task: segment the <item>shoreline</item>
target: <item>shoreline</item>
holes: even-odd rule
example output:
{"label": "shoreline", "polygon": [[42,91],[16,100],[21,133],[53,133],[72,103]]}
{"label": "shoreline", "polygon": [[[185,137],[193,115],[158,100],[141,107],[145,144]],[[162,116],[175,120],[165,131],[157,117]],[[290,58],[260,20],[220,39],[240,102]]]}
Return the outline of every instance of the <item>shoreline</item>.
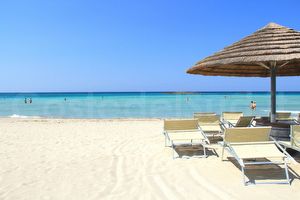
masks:
{"label": "shoreline", "polygon": [[[4,117],[0,117],[0,120],[50,120],[48,121],[54,120],[58,120],[75,121],[161,121],[165,119],[172,119],[170,118],[58,118],[40,117]],[[183,119],[185,118],[181,118],[179,119]]]}

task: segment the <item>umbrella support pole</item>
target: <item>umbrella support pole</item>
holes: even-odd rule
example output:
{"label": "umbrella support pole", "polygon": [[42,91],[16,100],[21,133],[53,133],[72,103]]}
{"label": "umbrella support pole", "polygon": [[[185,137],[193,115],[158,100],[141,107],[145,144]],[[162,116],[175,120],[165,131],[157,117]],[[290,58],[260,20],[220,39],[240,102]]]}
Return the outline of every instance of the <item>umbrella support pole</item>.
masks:
{"label": "umbrella support pole", "polygon": [[271,123],[277,122],[276,121],[276,67],[274,62],[274,65],[270,68],[271,80],[271,108],[270,119]]}

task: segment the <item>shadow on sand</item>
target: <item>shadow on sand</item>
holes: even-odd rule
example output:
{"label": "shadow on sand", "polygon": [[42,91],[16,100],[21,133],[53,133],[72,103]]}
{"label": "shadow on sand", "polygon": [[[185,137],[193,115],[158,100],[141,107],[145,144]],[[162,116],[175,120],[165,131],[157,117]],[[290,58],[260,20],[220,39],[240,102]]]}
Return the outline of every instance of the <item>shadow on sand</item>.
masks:
{"label": "shadow on sand", "polygon": [[[179,157],[179,158],[190,157],[198,157],[203,156],[204,152],[203,147],[200,145],[179,145],[181,146],[176,146],[175,150]],[[219,157],[219,156],[216,151],[212,148],[206,148],[206,155],[209,156],[215,156]]]}
{"label": "shadow on sand", "polygon": [[[267,183],[284,181],[286,180],[285,169],[283,165],[273,164],[267,164],[265,165],[247,165],[245,168],[245,174],[248,179],[248,183],[254,183],[252,184],[263,182]],[[300,177],[292,168],[288,167],[289,175],[290,181],[291,179],[291,185],[295,178],[296,179],[300,179]],[[228,157],[228,160],[224,160],[225,162],[228,161],[233,163],[235,167],[239,169],[241,172],[241,168],[238,162],[232,157]],[[270,162],[270,160],[266,158],[263,158],[259,159],[249,159],[250,162]],[[247,162],[247,160],[244,161]]]}

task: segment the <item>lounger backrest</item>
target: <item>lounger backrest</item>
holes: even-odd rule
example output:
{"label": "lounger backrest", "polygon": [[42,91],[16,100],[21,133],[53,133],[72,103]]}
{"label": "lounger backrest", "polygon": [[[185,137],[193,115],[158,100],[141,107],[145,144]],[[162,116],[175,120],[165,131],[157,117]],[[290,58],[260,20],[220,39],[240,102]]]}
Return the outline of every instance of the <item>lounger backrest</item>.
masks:
{"label": "lounger backrest", "polygon": [[291,112],[277,112],[276,114],[276,118],[279,119],[287,119],[291,118]]}
{"label": "lounger backrest", "polygon": [[184,120],[164,120],[164,130],[166,131],[183,130],[193,130],[198,129],[198,123],[197,119],[186,119]]}
{"label": "lounger backrest", "polygon": [[300,149],[300,125],[292,125],[291,128],[291,137],[292,135],[291,141],[291,145],[294,146],[299,147]]}
{"label": "lounger backrest", "polygon": [[250,127],[254,118],[253,116],[242,116],[242,118],[241,116],[235,126],[236,127]]}
{"label": "lounger backrest", "polygon": [[212,112],[196,112],[198,113],[194,113],[194,118],[197,118],[199,116],[206,116],[209,115],[207,116],[216,115],[216,113]]}
{"label": "lounger backrest", "polygon": [[224,141],[229,143],[242,142],[254,142],[269,141],[269,137],[271,129],[271,127],[255,127],[251,128],[229,128],[225,130],[224,137]]}
{"label": "lounger backrest", "polygon": [[219,125],[220,123],[220,116],[218,115],[207,115],[205,116],[198,116],[197,115],[196,120],[197,118],[200,126],[203,125]]}
{"label": "lounger backrest", "polygon": [[241,117],[243,116],[243,112],[223,112],[222,115],[222,119],[225,120],[237,120]]}

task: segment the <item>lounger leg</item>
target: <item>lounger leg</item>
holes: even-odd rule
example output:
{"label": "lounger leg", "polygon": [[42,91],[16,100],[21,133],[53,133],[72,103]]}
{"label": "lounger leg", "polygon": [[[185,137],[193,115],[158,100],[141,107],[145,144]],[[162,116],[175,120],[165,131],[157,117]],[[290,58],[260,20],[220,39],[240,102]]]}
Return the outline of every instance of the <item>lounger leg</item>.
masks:
{"label": "lounger leg", "polygon": [[167,137],[165,133],[165,147],[167,147]]}
{"label": "lounger leg", "polygon": [[245,178],[245,175],[244,168],[245,167],[241,166],[242,173],[243,183],[246,187],[247,185]]}
{"label": "lounger leg", "polygon": [[171,143],[170,145],[171,142],[167,135],[167,133],[165,133],[165,147],[171,147]]}
{"label": "lounger leg", "polygon": [[205,157],[207,157],[206,153],[206,149],[205,144],[201,145],[203,146],[204,156]]}
{"label": "lounger leg", "polygon": [[284,158],[285,171],[286,175],[287,183],[290,184],[290,180],[289,176],[288,167],[286,160],[286,158]]}
{"label": "lounger leg", "polygon": [[222,153],[221,158],[223,162],[224,160],[223,158],[224,154],[224,148],[225,150],[224,144],[222,148]]}
{"label": "lounger leg", "polygon": [[173,153],[173,159],[177,158],[175,156],[175,146],[173,142],[174,141],[171,141],[172,145]]}
{"label": "lounger leg", "polygon": [[219,156],[216,150],[214,149],[213,148],[214,153],[218,158]]}

